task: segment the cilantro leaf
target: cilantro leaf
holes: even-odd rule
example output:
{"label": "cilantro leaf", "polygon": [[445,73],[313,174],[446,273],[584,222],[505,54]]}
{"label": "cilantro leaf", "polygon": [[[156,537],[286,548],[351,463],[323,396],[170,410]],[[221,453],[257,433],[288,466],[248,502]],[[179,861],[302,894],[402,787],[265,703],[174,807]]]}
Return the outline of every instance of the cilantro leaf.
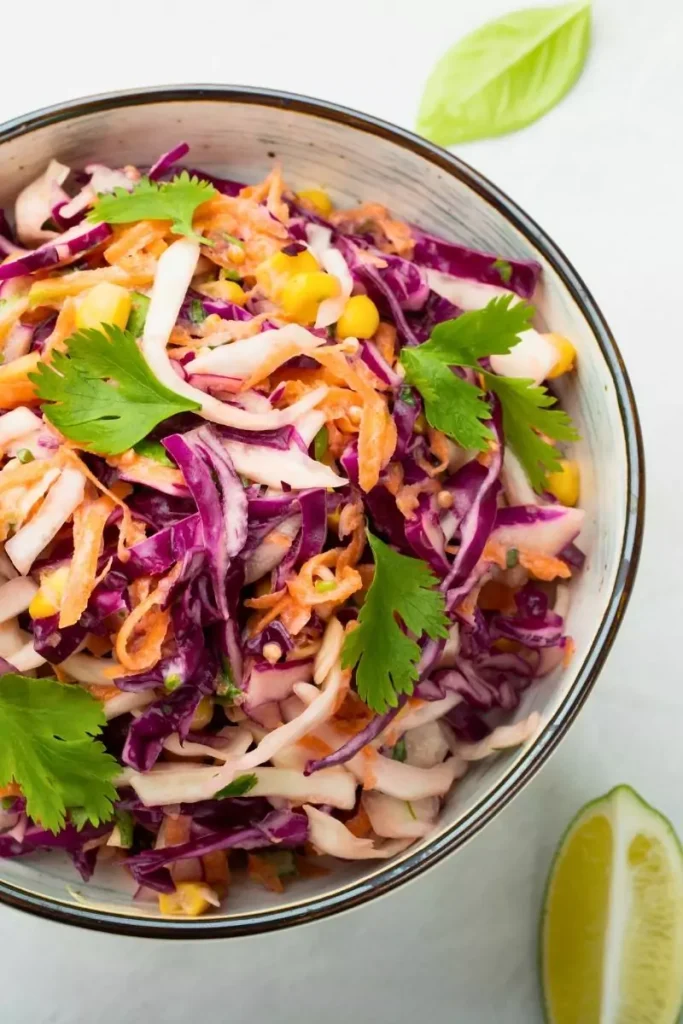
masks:
{"label": "cilantro leaf", "polygon": [[257,785],[258,779],[255,773],[241,775],[235,778],[231,783],[224,787],[215,794],[215,798],[218,799],[243,796],[252,790]]}
{"label": "cilantro leaf", "polygon": [[113,325],[104,325],[102,330],[87,329],[77,332],[66,341],[67,352],[54,352],[51,365],[41,362],[36,373],[30,375],[40,398],[52,404],[42,406],[44,415],[64,436],[93,451],[107,455],[118,454],[135,446],[159,423],[179,412],[198,410],[200,406],[163,386],[149,368],[132,335]]}
{"label": "cilantro leaf", "polygon": [[461,378],[439,358],[422,351],[430,342],[416,348],[405,348],[401,355],[401,362],[405,370],[407,380],[417,388],[423,397],[425,416],[429,425],[455,439],[463,448],[484,451],[493,435],[483,421],[491,419],[491,409],[481,389]]}
{"label": "cilantro leaf", "polygon": [[435,589],[437,581],[425,561],[402,555],[368,532],[368,539],[375,561],[374,576],[358,618],[359,626],[346,636],[342,653],[342,666],[348,668],[356,666],[356,684],[359,696],[371,708],[380,714],[397,705],[399,693],[412,694],[417,677],[417,665],[421,652],[417,642],[406,634],[397,621],[397,615],[407,629],[418,637],[425,633],[431,638],[447,637],[448,621],[445,614],[443,593]]}
{"label": "cilantro leaf", "polygon": [[478,360],[493,355],[507,354],[520,340],[519,335],[530,328],[534,309],[524,302],[514,302],[515,296],[508,295],[491,300],[484,308],[465,312],[455,319],[438,324],[431,333],[430,340],[416,348],[405,350],[435,357],[451,365],[469,366],[479,370]]}
{"label": "cilantro leaf", "polygon": [[49,678],[32,678],[10,673],[0,677],[0,786],[15,780],[21,788],[29,816],[55,833],[65,825],[67,811],[72,809],[74,823],[81,827],[87,821],[97,825],[112,818],[116,790],[112,782],[120,772],[120,766],[95,737],[105,723],[102,705],[85,690],[76,685],[66,685]]}
{"label": "cilantro leaf", "polygon": [[429,340],[420,346],[404,349],[400,357],[408,380],[420,391],[425,402],[425,415],[430,425],[450,436],[464,448],[485,450],[492,435],[485,421],[491,418],[491,408],[483,390],[457,376],[452,367],[461,367],[476,371],[489,391],[497,395],[502,411],[504,438],[523,465],[533,487],[540,493],[545,489],[545,472],[560,469],[560,453],[545,438],[560,441],[575,441],[578,437],[566,412],[549,408],[556,403],[545,387],[536,387],[531,380],[500,376],[485,369],[479,361],[493,355],[506,355],[520,340],[520,335],[530,327],[533,308],[510,295],[492,300],[482,309],[464,313],[454,320],[443,322],[435,327]]}
{"label": "cilantro leaf", "polygon": [[208,244],[207,240],[195,234],[192,227],[192,219],[197,207],[218,194],[213,185],[184,171],[169,182],[153,182],[144,176],[130,192],[123,188],[115,188],[113,193],[100,195],[86,217],[91,222],[100,223],[121,224],[150,219],[157,220],[172,220],[171,231]]}
{"label": "cilantro leaf", "polygon": [[176,464],[169,456],[161,442],[145,438],[134,445],[134,451],[141,456],[153,460],[161,465],[172,468],[177,468]]}
{"label": "cilantro leaf", "polygon": [[547,391],[545,387],[534,385],[532,380],[499,376],[485,371],[484,377],[488,386],[499,398],[502,409],[504,437],[523,466],[534,489],[539,493],[545,489],[546,480],[545,473],[561,470],[561,456],[557,449],[540,435],[559,441],[573,441],[579,438],[568,414],[562,410],[550,409],[557,402]]}

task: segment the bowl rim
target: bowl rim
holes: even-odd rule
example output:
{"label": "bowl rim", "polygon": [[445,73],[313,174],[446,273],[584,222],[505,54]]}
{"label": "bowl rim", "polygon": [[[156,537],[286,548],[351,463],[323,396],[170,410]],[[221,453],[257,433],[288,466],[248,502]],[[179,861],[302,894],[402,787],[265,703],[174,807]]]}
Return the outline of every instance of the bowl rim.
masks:
{"label": "bowl rim", "polygon": [[606,361],[615,389],[626,445],[628,509],[615,583],[604,615],[574,683],[536,741],[513,765],[493,789],[483,795],[465,816],[424,847],[378,869],[369,878],[344,885],[322,896],[307,898],[274,910],[254,911],[223,919],[199,918],[184,920],[133,916],[38,895],[16,885],[0,881],[0,903],[66,924],[137,937],[204,939],[258,934],[320,919],[360,905],[412,880],[468,841],[516,796],[546,761],[568,729],[590,693],[615,638],[634,585],[644,530],[645,482],[643,441],[633,390],[618,346],[591,293],[564,253],[530,216],[489,180],[458,157],[407,130],[371,115],[328,101],[273,89],[232,85],[190,84],[119,90],[60,102],[0,124],[0,145],[50,125],[117,108],[171,102],[214,101],[248,103],[304,113],[343,124],[390,141],[410,151],[465,183],[509,221],[540,251],[562,281],[586,319]]}

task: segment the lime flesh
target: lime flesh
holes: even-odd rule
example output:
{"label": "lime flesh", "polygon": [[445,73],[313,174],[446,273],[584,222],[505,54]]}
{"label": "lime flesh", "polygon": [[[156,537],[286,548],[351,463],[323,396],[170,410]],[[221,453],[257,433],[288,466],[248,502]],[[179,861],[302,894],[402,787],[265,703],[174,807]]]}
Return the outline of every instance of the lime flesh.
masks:
{"label": "lime flesh", "polygon": [[548,881],[542,921],[541,966],[546,1015],[550,1024],[676,1024],[683,996],[683,851],[670,823],[628,787],[621,786],[583,808],[571,824],[558,849]]}

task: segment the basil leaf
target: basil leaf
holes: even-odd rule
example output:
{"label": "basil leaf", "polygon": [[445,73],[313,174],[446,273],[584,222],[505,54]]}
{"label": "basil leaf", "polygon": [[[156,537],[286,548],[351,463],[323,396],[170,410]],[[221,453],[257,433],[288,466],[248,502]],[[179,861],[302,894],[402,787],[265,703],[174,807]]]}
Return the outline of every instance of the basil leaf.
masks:
{"label": "basil leaf", "polygon": [[436,65],[424,90],[417,121],[417,130],[432,141],[444,145],[499,135],[519,129],[535,121],[560,101],[578,79],[586,59],[590,40],[591,3],[584,1],[555,7],[527,9],[511,13],[480,27],[451,48]]}

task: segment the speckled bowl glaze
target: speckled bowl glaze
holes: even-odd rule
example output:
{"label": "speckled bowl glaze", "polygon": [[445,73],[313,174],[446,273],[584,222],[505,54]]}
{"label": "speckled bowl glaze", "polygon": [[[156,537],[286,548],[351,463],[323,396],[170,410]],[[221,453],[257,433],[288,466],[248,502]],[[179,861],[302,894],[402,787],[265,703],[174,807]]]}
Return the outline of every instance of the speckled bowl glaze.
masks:
{"label": "speckled bowl glaze", "polygon": [[305,97],[239,87],[187,86],[117,93],[61,104],[13,121],[0,128],[0,206],[9,204],[20,189],[42,171],[51,157],[76,168],[94,160],[113,166],[149,163],[180,140],[190,142],[192,165],[249,182],[263,178],[277,158],[283,165],[288,183],[297,189],[323,185],[340,206],[370,199],[387,204],[397,216],[451,239],[505,256],[538,260],[543,268],[542,286],[535,298],[541,324],[571,338],[579,352],[578,372],[562,389],[562,400],[578,424],[583,439],[576,448],[582,469],[582,503],[588,513],[581,544],[588,555],[586,567],[574,583],[568,629],[577,643],[572,665],[528,690],[515,718],[540,711],[541,728],[522,748],[479,764],[452,791],[436,831],[392,861],[347,864],[322,879],[301,880],[280,897],[251,885],[233,888],[226,908],[199,919],[163,919],[153,905],[132,902],[132,885],[123,886],[121,875],[99,874],[85,887],[67,862],[57,855],[0,861],[0,900],[27,911],[84,927],[143,936],[202,938],[251,934],[313,920],[356,906],[417,876],[470,839],[519,792],[550,755],[587,698],[614,639],[634,581],[643,524],[644,480],[642,445],[634,399],[617,346],[589,291],[564,255],[532,219],[488,181],[457,158],[407,132],[366,115]]}

